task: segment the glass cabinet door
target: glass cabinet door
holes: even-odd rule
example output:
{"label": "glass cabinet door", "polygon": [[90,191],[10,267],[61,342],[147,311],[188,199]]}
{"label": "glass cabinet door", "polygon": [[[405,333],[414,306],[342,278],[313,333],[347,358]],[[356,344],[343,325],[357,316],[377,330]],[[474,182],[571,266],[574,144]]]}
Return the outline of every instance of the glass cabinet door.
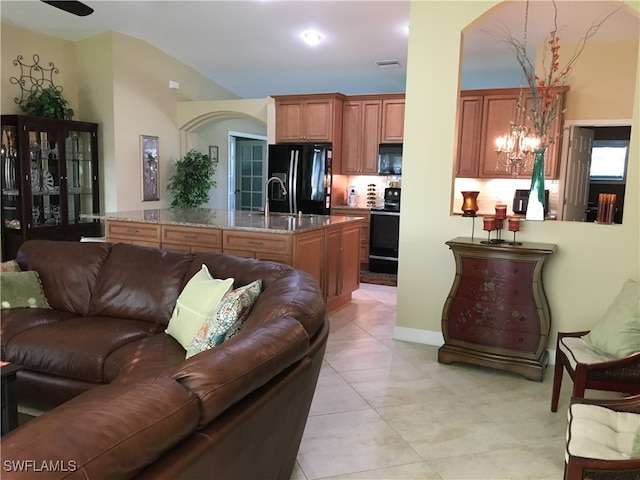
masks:
{"label": "glass cabinet door", "polygon": [[28,141],[30,168],[29,178],[31,189],[31,221],[30,226],[35,229],[53,225],[59,225],[61,221],[61,199],[60,195],[61,169],[58,146],[58,129],[36,128],[28,129]]}
{"label": "glass cabinet door", "polygon": [[67,221],[69,225],[88,221],[82,219],[79,215],[93,213],[94,209],[93,200],[94,196],[93,185],[94,175],[92,157],[92,132],[68,131],[65,143],[67,194]]}
{"label": "glass cabinet door", "polygon": [[2,126],[1,145],[1,151],[0,149],[2,169],[1,176],[2,202],[4,225],[7,229],[17,230],[21,230],[21,224],[22,206],[20,200],[20,187],[19,183],[21,178],[19,160],[16,142],[16,126]]}

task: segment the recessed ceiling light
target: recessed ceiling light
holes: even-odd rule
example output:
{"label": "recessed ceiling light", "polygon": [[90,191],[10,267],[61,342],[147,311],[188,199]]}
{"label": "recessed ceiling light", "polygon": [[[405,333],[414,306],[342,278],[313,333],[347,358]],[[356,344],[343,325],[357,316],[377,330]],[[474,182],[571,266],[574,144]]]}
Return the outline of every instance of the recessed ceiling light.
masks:
{"label": "recessed ceiling light", "polygon": [[307,44],[311,46],[314,46],[320,43],[322,37],[319,32],[318,32],[314,30],[308,30],[302,34],[302,37]]}

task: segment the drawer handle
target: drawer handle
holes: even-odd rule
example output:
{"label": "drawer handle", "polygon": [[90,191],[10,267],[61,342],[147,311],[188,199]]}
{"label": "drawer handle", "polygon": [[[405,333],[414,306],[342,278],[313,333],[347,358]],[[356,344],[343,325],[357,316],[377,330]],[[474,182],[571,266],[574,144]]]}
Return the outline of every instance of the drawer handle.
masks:
{"label": "drawer handle", "polygon": [[513,290],[512,293],[512,295],[516,296],[519,293],[518,290]]}
{"label": "drawer handle", "polygon": [[138,229],[127,229],[127,233],[139,233]]}
{"label": "drawer handle", "polygon": [[521,343],[525,340],[521,337],[519,339],[518,337],[518,342]]}
{"label": "drawer handle", "polygon": [[516,268],[514,268],[513,271],[514,274],[516,274],[520,271]]}
{"label": "drawer handle", "polygon": [[197,236],[192,234],[191,234],[184,235],[184,238],[187,239],[196,239],[197,237]]}
{"label": "drawer handle", "polygon": [[264,244],[263,243],[262,241],[250,240],[249,239],[248,244],[260,246]]}

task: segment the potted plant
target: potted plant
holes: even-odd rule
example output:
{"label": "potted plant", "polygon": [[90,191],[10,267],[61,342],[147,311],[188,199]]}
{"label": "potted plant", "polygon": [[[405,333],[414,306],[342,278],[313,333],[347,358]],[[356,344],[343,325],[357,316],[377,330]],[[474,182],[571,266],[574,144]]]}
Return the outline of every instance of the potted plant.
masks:
{"label": "potted plant", "polygon": [[53,87],[49,87],[41,90],[35,90],[30,93],[24,101],[20,104],[20,108],[27,114],[37,116],[70,120],[72,119],[74,112],[71,108],[68,108],[68,103],[63,97],[60,90]]}
{"label": "potted plant", "polygon": [[216,187],[216,183],[212,178],[215,172],[215,167],[209,156],[194,149],[190,149],[182,159],[176,162],[176,172],[169,178],[168,189],[173,197],[171,204],[172,207],[198,207],[209,200],[209,192],[212,187]]}

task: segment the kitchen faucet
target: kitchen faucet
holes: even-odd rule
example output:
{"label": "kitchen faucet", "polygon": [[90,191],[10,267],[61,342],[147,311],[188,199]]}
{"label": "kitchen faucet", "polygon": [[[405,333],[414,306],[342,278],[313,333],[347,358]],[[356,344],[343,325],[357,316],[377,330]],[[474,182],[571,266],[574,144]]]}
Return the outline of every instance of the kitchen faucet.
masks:
{"label": "kitchen faucet", "polygon": [[287,192],[284,184],[282,180],[278,177],[275,176],[268,179],[265,184],[265,201],[264,214],[266,219],[270,215],[269,208],[268,190],[270,182],[275,180],[279,182],[282,190],[282,194],[286,196]]}

